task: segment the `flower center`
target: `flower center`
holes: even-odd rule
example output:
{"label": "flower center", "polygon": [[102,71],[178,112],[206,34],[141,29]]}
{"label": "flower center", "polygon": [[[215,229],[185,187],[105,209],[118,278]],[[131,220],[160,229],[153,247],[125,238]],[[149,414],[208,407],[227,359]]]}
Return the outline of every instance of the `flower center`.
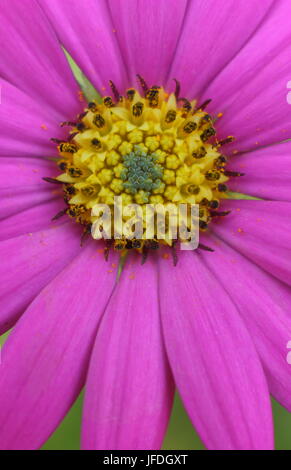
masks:
{"label": "flower center", "polygon": [[[154,86],[148,89],[142,78],[143,96],[134,88],[127,90],[126,96],[120,96],[112,83],[114,98],[107,96],[100,102],[90,102],[76,123],[62,123],[72,126],[68,140],[64,142],[57,141],[60,156],[58,165],[62,173],[57,177],[57,181],[63,184],[66,213],[78,223],[85,227],[85,231],[89,233],[96,217],[92,215],[92,210],[98,203],[113,206],[115,197],[119,196],[125,205],[134,203],[143,206],[147,204],[177,205],[182,204],[199,204],[199,230],[206,230],[212,218],[217,215],[225,215],[215,211],[227,190],[226,183],[230,174],[225,169],[226,159],[220,152],[220,147],[225,141],[218,142],[215,137],[216,132],[212,118],[205,110],[205,105],[197,107],[196,102],[179,97],[178,85],[175,93],[168,95],[162,87]],[[133,244],[124,237],[123,244],[120,240],[113,240],[114,247],[118,249],[134,247],[141,248],[148,243],[152,245],[161,243],[156,233],[149,239],[144,231],[139,243]],[[169,240],[162,242],[172,244]]]}

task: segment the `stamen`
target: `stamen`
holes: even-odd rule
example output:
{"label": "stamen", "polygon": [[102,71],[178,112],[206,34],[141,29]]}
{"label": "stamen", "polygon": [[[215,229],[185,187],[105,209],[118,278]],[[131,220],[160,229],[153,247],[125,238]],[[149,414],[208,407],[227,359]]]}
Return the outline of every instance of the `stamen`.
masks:
{"label": "stamen", "polygon": [[48,177],[43,177],[42,179],[47,182],[49,183],[56,184],[62,184],[60,185],[64,184],[63,182],[58,180],[54,178]]}
{"label": "stamen", "polygon": [[177,100],[178,100],[180,93],[180,82],[176,79],[175,78],[173,79],[175,82],[175,90],[174,94]]}
{"label": "stamen", "polygon": [[210,247],[208,247],[208,246],[201,243],[199,243],[198,246],[198,248],[203,250],[206,251],[210,252],[214,252],[215,250]]}
{"label": "stamen", "polygon": [[212,100],[213,99],[210,99],[206,100],[205,103],[204,101],[200,107],[199,105],[199,110],[203,111],[208,106]]}
{"label": "stamen", "polygon": [[215,145],[216,147],[220,147],[229,143],[233,142],[236,139],[232,136],[230,136],[226,138],[217,142]]}
{"label": "stamen", "polygon": [[57,220],[62,217],[62,216],[66,214],[67,210],[67,208],[64,208],[64,209],[58,212],[51,220],[53,221]]}
{"label": "stamen", "polygon": [[136,75],[140,84],[142,89],[143,89],[145,96],[148,90],[148,87],[144,79],[138,74]]}
{"label": "stamen", "polygon": [[111,88],[116,102],[119,102],[120,98],[120,94],[117,88],[111,79],[110,81],[109,79],[109,83]]}
{"label": "stamen", "polygon": [[224,173],[226,176],[235,177],[240,177],[245,175],[244,173],[232,171],[226,170],[225,169]]}

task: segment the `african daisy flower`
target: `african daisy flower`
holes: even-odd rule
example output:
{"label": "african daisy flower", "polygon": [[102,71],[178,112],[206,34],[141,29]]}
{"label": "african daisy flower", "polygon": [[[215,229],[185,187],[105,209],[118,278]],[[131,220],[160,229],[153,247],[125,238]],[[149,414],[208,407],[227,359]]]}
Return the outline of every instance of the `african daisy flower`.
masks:
{"label": "african daisy flower", "polygon": [[[223,0],[13,0],[1,0],[1,93],[1,222],[1,295],[0,334],[14,327],[4,347],[0,371],[0,445],[2,449],[36,449],[44,443],[64,417],[85,385],[85,397],[82,428],[82,449],[157,449],[161,446],[171,411],[174,389],[178,389],[193,425],[208,449],[270,449],[274,446],[270,394],[289,410],[291,406],[291,367],[286,359],[286,345],[291,338],[290,243],[291,219],[290,162],[291,110],[287,102],[287,84],[291,79],[291,6],[289,0]],[[179,251],[179,244],[163,244],[154,236],[144,240],[114,239],[109,243],[91,238],[92,208],[98,202],[110,204],[116,195],[129,202],[199,203],[200,246],[195,251]],[[69,54],[101,95],[102,99],[85,101],[63,50]],[[242,199],[231,199],[235,193],[249,195]],[[120,270],[120,255],[125,262]]]}

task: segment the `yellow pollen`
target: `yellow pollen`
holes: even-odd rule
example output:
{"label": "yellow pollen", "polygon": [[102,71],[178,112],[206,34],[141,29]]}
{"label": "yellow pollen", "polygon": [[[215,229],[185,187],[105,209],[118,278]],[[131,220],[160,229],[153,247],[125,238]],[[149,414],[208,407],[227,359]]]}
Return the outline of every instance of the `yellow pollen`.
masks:
{"label": "yellow pollen", "polygon": [[[115,196],[121,196],[123,204],[138,203],[143,207],[146,203],[176,204],[200,204],[199,225],[201,230],[206,230],[213,215],[213,211],[218,208],[220,199],[225,197],[226,183],[229,179],[225,173],[226,158],[219,151],[220,146],[215,137],[215,130],[211,116],[203,110],[196,108],[196,101],[178,100],[173,93],[169,94],[161,87],[152,87],[142,96],[135,88],[129,89],[116,103],[116,97],[105,96],[101,102],[90,102],[76,123],[71,123],[72,129],[67,142],[58,142],[59,158],[58,165],[61,173],[56,179],[63,183],[65,201],[68,207],[67,214],[88,231],[96,219],[91,213],[93,207],[97,204],[106,204],[113,207]],[[132,241],[129,248],[141,249],[146,243],[151,242],[151,247],[160,241],[154,237],[148,241],[146,237],[141,243]],[[115,240],[114,245],[116,249],[126,249],[128,244],[126,240]],[[164,242],[171,245],[171,239]],[[80,100],[83,94],[79,93]]]}

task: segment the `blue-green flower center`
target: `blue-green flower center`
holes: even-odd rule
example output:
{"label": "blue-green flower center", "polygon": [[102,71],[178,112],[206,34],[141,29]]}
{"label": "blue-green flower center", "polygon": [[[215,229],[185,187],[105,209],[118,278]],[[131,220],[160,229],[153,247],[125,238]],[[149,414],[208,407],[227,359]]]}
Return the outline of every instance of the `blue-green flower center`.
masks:
{"label": "blue-green flower center", "polygon": [[154,190],[159,188],[163,174],[163,168],[157,162],[158,157],[154,153],[150,154],[143,151],[136,145],[133,151],[123,157],[123,161],[124,169],[121,174],[121,178],[123,181],[123,186],[129,193],[134,194],[141,190],[144,191],[146,199]]}

